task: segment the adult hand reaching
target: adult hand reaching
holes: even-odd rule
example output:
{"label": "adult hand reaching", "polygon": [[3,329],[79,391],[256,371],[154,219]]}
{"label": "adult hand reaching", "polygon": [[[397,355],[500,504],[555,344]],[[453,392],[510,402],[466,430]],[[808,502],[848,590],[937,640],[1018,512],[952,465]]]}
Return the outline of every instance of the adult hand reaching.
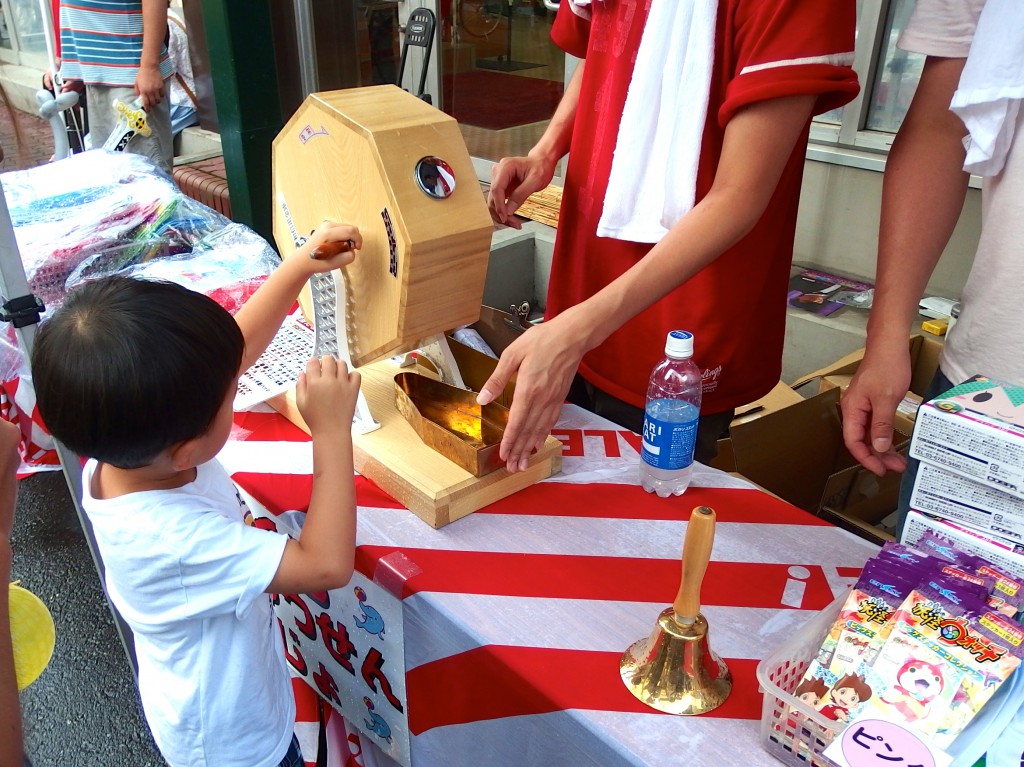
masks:
{"label": "adult hand reaching", "polygon": [[510,472],[525,470],[531,454],[542,447],[558,417],[576,371],[586,349],[579,334],[574,333],[571,311],[531,328],[505,349],[494,372],[482,388],[477,402],[487,404],[499,395],[515,374],[516,378],[515,393],[499,453]]}
{"label": "adult hand reaching", "polygon": [[903,471],[906,467],[906,459],[895,452],[893,445],[894,419],[897,407],[909,388],[911,373],[909,356],[905,346],[898,351],[865,355],[841,401],[844,440],[848,450],[863,466],[880,477],[888,471]]}
{"label": "adult hand reaching", "polygon": [[492,179],[487,198],[488,207],[493,221],[521,230],[521,224],[514,214],[525,200],[533,193],[545,188],[550,183],[554,173],[554,164],[532,154],[524,157],[505,157],[492,168]]}

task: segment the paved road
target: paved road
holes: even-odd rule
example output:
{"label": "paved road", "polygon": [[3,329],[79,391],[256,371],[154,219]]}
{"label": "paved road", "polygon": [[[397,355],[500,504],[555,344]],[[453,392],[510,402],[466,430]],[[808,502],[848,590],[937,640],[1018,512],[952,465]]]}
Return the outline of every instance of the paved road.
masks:
{"label": "paved road", "polygon": [[160,767],[165,764],[155,748],[141,712],[133,674],[117,634],[62,473],[51,472],[26,478],[20,485],[12,545],[14,552],[13,577],[44,601],[55,618],[57,642],[52,661],[37,681],[21,694],[26,733],[26,750],[36,767],[85,767],[119,765],[134,767]]}
{"label": "paved road", "polygon": [[[63,475],[56,471],[28,478],[21,483],[12,543],[14,552],[13,577],[47,603],[56,622],[57,644],[52,662],[37,681],[21,694],[28,753],[36,767],[162,767],[166,763],[159,757],[142,715],[132,672],[117,635]],[[48,124],[33,115],[17,114],[21,137],[20,152],[10,116],[0,104],[0,142],[5,154],[0,170],[6,171],[35,166],[50,159],[54,142]]]}

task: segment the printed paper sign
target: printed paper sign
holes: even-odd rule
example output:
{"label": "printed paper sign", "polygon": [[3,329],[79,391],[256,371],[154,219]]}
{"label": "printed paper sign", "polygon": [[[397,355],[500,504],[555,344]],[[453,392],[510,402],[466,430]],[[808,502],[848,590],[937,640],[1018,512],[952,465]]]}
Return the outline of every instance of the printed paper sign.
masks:
{"label": "printed paper sign", "polygon": [[853,720],[825,751],[824,755],[842,767],[949,767],[953,758],[944,752],[929,745],[915,732],[897,723],[876,718],[876,714],[867,714]]}
{"label": "printed paper sign", "polygon": [[401,601],[359,573],[355,573],[349,584],[343,588],[309,595],[280,595],[275,598],[275,608],[283,635],[286,657],[295,675],[301,677],[350,722],[357,727],[393,759],[406,767],[411,763],[405,682],[404,635]]}

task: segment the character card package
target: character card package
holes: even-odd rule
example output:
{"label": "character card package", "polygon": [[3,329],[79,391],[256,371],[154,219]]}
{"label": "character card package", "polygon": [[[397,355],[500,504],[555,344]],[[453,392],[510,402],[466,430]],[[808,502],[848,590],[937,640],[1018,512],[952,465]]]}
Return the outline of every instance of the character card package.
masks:
{"label": "character card package", "polygon": [[873,657],[884,641],[880,632],[886,629],[894,612],[926,572],[919,566],[909,565],[897,560],[876,558],[867,562],[860,577],[841,608],[839,616],[828,633],[816,657],[809,666],[795,692],[798,699],[818,711],[829,705],[825,715],[844,722],[853,704],[854,680],[846,679],[842,687],[835,687],[847,670],[856,668],[866,653]]}
{"label": "character card package", "polygon": [[845,673],[856,669],[862,661],[868,665],[872,663],[884,643],[892,624],[891,619],[896,610],[927,573],[923,562],[916,565],[895,564],[889,560],[877,559],[869,563],[862,574],[859,587],[862,596],[855,610],[843,621],[828,669],[837,679]]}
{"label": "character card package", "polygon": [[1024,387],[981,376],[975,377],[925,404],[919,410],[910,451],[911,456],[1019,498],[1024,498]]}
{"label": "character card package", "polygon": [[922,536],[917,545],[922,549],[930,552],[936,557],[950,562],[942,567],[942,571],[945,575],[975,583],[985,590],[988,607],[1008,617],[1014,617],[1024,605],[1024,580],[1016,578],[990,564],[985,558],[958,548],[953,541],[933,531],[927,531]]}
{"label": "character card package", "polygon": [[938,578],[913,591],[893,618],[894,625],[872,668],[882,685],[872,690],[867,706],[889,720],[909,725],[940,748],[946,748],[1004,680],[1017,668],[1024,653],[1024,636],[1019,627],[1004,617],[988,611],[975,600],[956,593],[946,578]]}
{"label": "character card package", "polygon": [[904,563],[917,565],[927,561],[927,553],[904,545],[893,541],[887,541],[883,546],[877,557],[879,559],[894,559]]}
{"label": "character card package", "polygon": [[1015,544],[985,535],[968,527],[916,511],[911,509],[907,515],[901,539],[904,545],[916,547],[924,534],[930,531],[950,540],[960,549],[979,555],[1003,571],[1019,579],[1024,579],[1024,544]]}

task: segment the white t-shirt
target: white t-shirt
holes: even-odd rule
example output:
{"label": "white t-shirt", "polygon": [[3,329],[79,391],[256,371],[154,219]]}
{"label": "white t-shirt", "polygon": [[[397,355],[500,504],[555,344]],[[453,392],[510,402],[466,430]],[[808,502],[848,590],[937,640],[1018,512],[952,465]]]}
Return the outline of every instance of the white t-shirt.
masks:
{"label": "white t-shirt", "polygon": [[139,492],[107,500],[97,500],[90,491],[97,462],[90,460],[83,470],[83,507],[91,523],[106,570],[106,587],[111,600],[133,631],[139,667],[139,686],[146,717],[158,747],[171,767],[275,767],[287,752],[294,729],[295,706],[278,628],[266,589],[280,564],[288,537],[243,524],[247,507],[223,467],[216,460],[198,467],[196,481],[178,489]]}
{"label": "white t-shirt", "polygon": [[[1024,140],[1016,140],[1010,148],[1001,174],[983,179],[982,232],[970,274],[961,299],[961,316],[947,338],[940,365],[943,372],[955,385],[978,373],[1024,386],[1024,358],[1020,330],[1024,323],[1024,302],[1019,294],[1024,281],[1024,253],[1020,250],[1024,239]],[[986,0],[918,0],[899,45],[906,50],[934,56],[960,58],[968,55],[975,27]],[[1024,115],[1023,111],[1017,120],[1016,136],[1024,135]]]}

